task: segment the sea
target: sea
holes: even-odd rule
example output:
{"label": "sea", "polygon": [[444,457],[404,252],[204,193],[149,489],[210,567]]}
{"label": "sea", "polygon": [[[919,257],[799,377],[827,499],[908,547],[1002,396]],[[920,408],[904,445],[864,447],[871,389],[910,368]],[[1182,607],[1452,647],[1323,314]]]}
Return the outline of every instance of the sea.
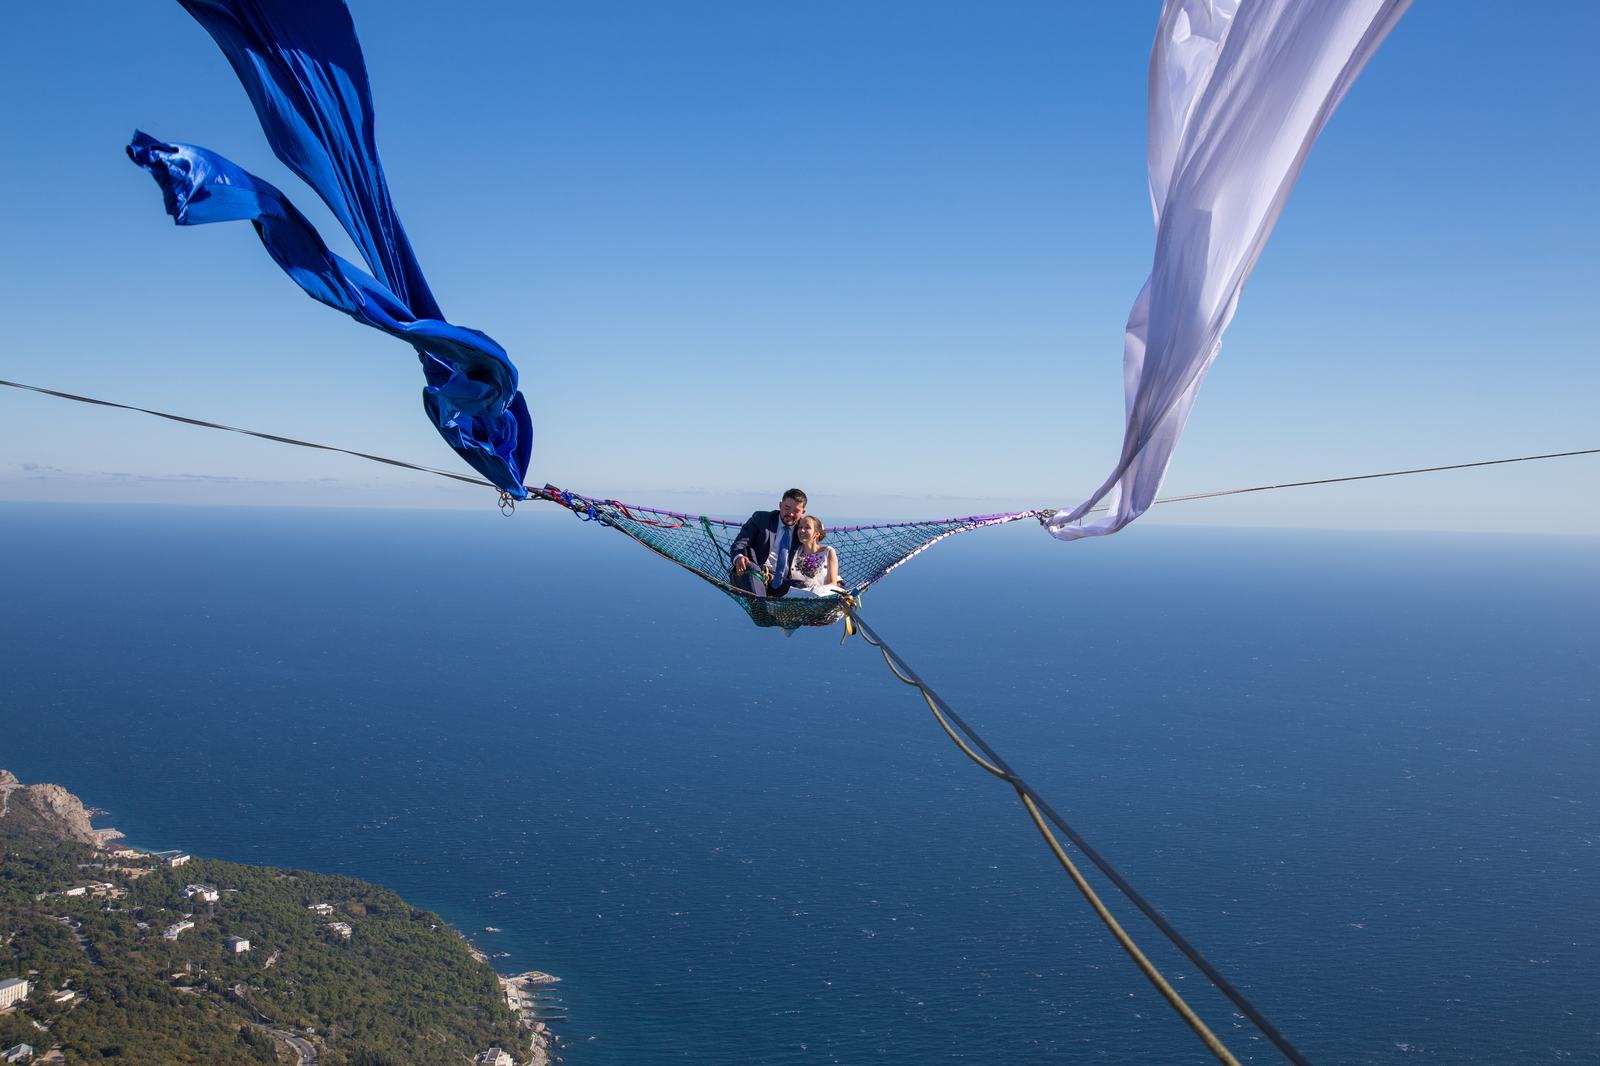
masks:
{"label": "sea", "polygon": [[[839,629],[757,630],[724,595],[615,532],[566,514],[0,503],[0,768],[69,788],[139,846],[367,878],[443,915],[508,974],[538,969],[561,977],[545,1003],[570,1066],[999,1063],[1200,1064],[1212,1059],[1123,954],[1049,853],[1011,790],[969,763],[873,648]],[[1600,693],[1600,537],[1154,527],[1068,546],[1026,523],[949,538],[865,594],[863,617],[1317,1066],[1335,1064],[1600,1062],[1600,872],[1596,700]],[[1096,872],[1087,875],[1144,951],[1244,1063],[1283,1060]]]}

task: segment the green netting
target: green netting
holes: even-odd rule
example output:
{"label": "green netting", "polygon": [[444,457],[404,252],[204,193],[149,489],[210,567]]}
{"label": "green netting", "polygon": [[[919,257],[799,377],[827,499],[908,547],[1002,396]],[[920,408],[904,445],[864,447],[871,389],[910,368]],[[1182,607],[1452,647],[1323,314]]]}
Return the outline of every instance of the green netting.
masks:
{"label": "green netting", "polygon": [[[789,628],[833,625],[844,616],[837,599],[804,597],[758,598],[732,586],[730,548],[743,522],[624,505],[614,500],[595,500],[548,486],[532,495],[566,507],[582,519],[609,525],[703,578],[737,601],[757,626]],[[1029,518],[1054,512],[1026,511],[921,522],[828,528],[825,543],[835,549],[839,559],[841,586],[856,596],[902,563],[944,537],[967,530]]]}

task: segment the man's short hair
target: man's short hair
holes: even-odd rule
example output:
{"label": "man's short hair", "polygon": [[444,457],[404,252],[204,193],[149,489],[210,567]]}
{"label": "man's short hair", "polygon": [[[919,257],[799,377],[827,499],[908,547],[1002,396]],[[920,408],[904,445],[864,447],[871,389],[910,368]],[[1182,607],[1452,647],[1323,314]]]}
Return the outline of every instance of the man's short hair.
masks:
{"label": "man's short hair", "polygon": [[791,488],[784,493],[782,500],[795,499],[804,507],[808,502],[807,495],[801,490],[797,488]]}

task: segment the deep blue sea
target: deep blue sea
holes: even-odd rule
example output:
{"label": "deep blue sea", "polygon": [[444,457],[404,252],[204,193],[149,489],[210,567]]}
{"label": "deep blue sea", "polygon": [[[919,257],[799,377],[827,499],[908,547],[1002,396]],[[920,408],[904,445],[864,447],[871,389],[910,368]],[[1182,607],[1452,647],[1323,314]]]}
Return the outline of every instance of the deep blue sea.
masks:
{"label": "deep blue sea", "polygon": [[[726,598],[614,532],[554,514],[0,504],[0,768],[69,787],[140,845],[381,881],[465,930],[508,971],[557,973],[571,1066],[989,1062],[1166,1064],[1212,1061],[1106,934],[1039,839],[1011,791],[970,765],[871,648],[834,630],[756,631]],[[894,646],[1316,1064],[1600,1062],[1596,701],[1600,694],[1600,538],[1241,530],[1138,526],[1106,541],[1061,545],[1030,524],[969,533],[938,545],[866,595],[866,616]],[[1130,931],[1243,1061],[1282,1062],[1128,905],[1111,903]]]}

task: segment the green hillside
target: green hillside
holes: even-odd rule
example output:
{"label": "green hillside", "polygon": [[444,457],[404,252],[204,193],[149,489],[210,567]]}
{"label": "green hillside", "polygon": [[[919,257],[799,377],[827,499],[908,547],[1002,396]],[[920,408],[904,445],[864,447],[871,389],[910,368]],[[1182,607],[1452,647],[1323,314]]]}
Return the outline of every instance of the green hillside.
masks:
{"label": "green hillside", "polygon": [[[59,1043],[69,1063],[236,1064],[293,1061],[284,1046],[246,1023],[312,1030],[324,1066],[465,1063],[487,1046],[499,1045],[525,1061],[530,1044],[508,1010],[493,970],[471,957],[467,945],[433,913],[416,909],[383,887],[348,878],[197,859],[173,870],[153,861],[112,860],[80,843],[52,841],[49,822],[14,804],[0,823],[0,978],[25,977],[36,986],[24,1006],[0,1018],[0,1048],[24,1041],[42,1052]],[[179,896],[190,882],[215,887],[220,897],[213,905]],[[124,895],[36,895],[107,882]],[[245,937],[252,946],[241,956],[224,949],[225,936]],[[170,941],[162,932],[184,919],[195,924]],[[325,916],[306,909],[314,903],[332,904],[336,913]],[[64,987],[78,993],[70,1003],[54,1001]],[[348,938],[328,926],[333,921],[349,925]]]}

